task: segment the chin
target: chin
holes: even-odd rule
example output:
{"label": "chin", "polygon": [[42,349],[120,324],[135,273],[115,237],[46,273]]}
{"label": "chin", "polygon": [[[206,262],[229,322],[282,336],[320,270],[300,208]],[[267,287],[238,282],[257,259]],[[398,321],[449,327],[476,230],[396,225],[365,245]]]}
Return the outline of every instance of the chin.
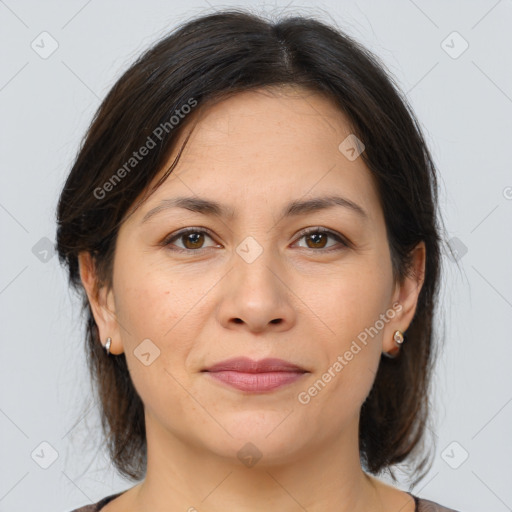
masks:
{"label": "chin", "polygon": [[257,412],[240,414],[230,421],[225,418],[218,418],[219,422],[227,431],[221,428],[216,429],[217,435],[213,436],[211,428],[204,432],[204,445],[213,452],[222,457],[230,459],[236,458],[243,465],[250,467],[256,466],[260,467],[290,464],[301,457],[301,451],[308,442],[304,437],[304,429],[294,423],[293,414],[286,418],[289,413],[272,411],[268,413]]}

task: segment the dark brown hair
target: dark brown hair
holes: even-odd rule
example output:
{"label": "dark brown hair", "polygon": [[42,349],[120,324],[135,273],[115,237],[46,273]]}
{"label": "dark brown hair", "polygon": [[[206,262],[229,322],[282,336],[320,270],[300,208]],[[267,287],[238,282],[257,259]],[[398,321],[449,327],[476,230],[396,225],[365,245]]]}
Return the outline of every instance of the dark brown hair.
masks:
{"label": "dark brown hair", "polygon": [[[383,210],[395,279],[401,281],[411,270],[410,251],[422,240],[426,246],[426,273],[413,321],[405,333],[406,341],[397,359],[382,358],[373,386],[360,412],[360,452],[363,469],[375,475],[387,469],[396,482],[391,466],[412,459],[416,463],[411,473],[422,479],[430,467],[421,447],[427,427],[431,373],[440,336],[433,334],[434,307],[437,301],[441,259],[440,217],[437,211],[437,173],[418,123],[408,103],[379,59],[346,34],[312,17],[294,16],[272,21],[238,8],[194,18],[148,49],[117,81],[96,113],[62,191],[57,210],[57,249],[61,263],[67,267],[70,283],[82,297],[86,323],[86,349],[88,365],[101,408],[102,427],[113,464],[122,475],[136,481],[145,476],[147,458],[143,404],[131,381],[124,354],[107,356],[98,335],[98,329],[80,279],[78,253],[85,250],[93,254],[99,286],[111,286],[113,257],[118,229],[135,202],[166,163],[178,136],[188,124],[187,112],[245,90],[290,84],[320,93],[331,99],[350,121],[352,132],[366,145],[361,157],[372,174]],[[131,161],[134,152],[143,146],[152,146],[144,158]],[[180,152],[172,165],[152,190],[163,182],[179,160]]]}

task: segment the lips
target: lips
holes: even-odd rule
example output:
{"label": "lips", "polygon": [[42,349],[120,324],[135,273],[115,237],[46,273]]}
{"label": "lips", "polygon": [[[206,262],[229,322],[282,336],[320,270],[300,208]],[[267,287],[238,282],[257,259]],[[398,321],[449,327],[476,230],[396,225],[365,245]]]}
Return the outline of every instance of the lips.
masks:
{"label": "lips", "polygon": [[251,359],[246,357],[239,357],[219,362],[201,371],[213,372],[230,371],[245,373],[258,373],[281,372],[296,372],[304,373],[308,371],[303,368],[290,362],[281,359],[271,358],[267,358],[257,361]]}
{"label": "lips", "polygon": [[257,361],[243,357],[223,361],[203,370],[208,375],[214,380],[237,390],[252,393],[259,393],[272,391],[297,381],[310,371],[290,362],[280,359],[268,358]]}

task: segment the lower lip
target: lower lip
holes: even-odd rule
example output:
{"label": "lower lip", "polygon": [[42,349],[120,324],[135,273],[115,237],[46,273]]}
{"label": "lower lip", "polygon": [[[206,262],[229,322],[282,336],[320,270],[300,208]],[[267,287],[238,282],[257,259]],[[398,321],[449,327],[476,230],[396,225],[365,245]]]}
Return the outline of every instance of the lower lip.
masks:
{"label": "lower lip", "polygon": [[305,372],[279,372],[257,373],[245,373],[234,371],[219,371],[217,372],[206,372],[213,378],[242,391],[257,392],[261,392],[268,391],[280,388],[297,380],[305,374]]}

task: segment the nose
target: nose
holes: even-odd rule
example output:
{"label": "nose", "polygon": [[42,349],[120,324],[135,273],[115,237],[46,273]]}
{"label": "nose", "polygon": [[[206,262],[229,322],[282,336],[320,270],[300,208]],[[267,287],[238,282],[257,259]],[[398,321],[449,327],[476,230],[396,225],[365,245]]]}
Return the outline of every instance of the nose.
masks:
{"label": "nose", "polygon": [[278,332],[291,329],[295,322],[296,312],[292,304],[293,294],[287,282],[286,271],[271,256],[269,250],[263,252],[256,260],[249,263],[236,254],[232,269],[223,281],[222,298],[218,310],[219,320],[223,327],[230,329],[246,330],[253,333],[260,333],[266,331]]}

